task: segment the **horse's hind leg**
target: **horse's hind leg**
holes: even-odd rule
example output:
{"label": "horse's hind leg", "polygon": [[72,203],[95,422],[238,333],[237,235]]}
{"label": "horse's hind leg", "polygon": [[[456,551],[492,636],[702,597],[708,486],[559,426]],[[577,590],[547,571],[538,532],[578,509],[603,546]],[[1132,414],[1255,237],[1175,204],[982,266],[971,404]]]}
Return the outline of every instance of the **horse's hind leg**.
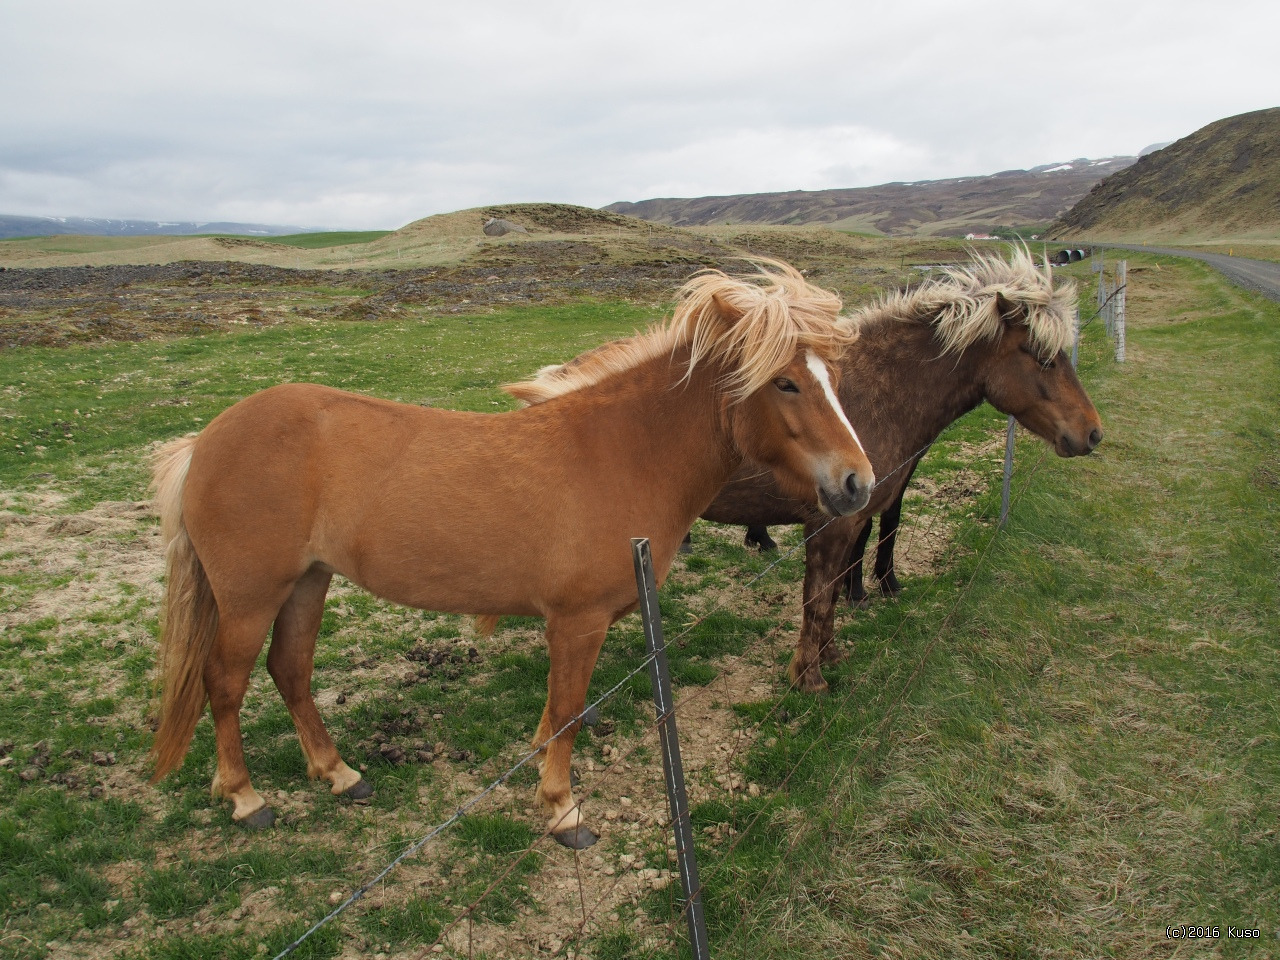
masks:
{"label": "horse's hind leg", "polygon": [[896,577],[894,569],[894,555],[897,535],[900,524],[903,502],[907,487],[914,473],[918,461],[904,479],[895,501],[881,516],[879,540],[874,572],[874,577],[881,593],[886,596],[898,596],[902,591],[902,587]]}
{"label": "horse's hind leg", "polygon": [[[549,615],[547,622],[547,640],[550,663],[547,704],[534,741],[535,747],[546,746],[538,798],[550,808],[549,829],[558,842],[577,850],[597,842],[598,836],[586,826],[572,792],[570,776],[572,745],[582,721],[569,722],[583,712],[589,681],[607,630],[609,618],[597,616],[567,619]],[[547,743],[559,731],[559,737]]]}
{"label": "horse's hind leg", "polygon": [[236,822],[255,827],[270,826],[275,816],[251,784],[244,758],[239,712],[248,686],[250,673],[264,642],[274,611],[261,610],[255,614],[228,609],[220,612],[218,631],[203,675],[216,732],[217,768],[212,787],[212,794],[230,799],[234,805],[233,818]]}
{"label": "horse's hind leg", "polygon": [[330,780],[332,793],[361,799],[373,793],[371,787],[342,760],[318,713],[311,690],[316,638],[321,624],[326,596],[332,574],[323,568],[313,567],[297,583],[277,615],[267,661],[268,669],[293,718],[307,766],[308,777]]}

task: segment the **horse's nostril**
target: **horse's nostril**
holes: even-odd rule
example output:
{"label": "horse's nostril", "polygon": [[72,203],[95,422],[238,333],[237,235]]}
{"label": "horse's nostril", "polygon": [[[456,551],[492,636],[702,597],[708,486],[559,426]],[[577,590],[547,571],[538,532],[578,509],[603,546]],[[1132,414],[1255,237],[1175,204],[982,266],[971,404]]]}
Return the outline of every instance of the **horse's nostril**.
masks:
{"label": "horse's nostril", "polygon": [[856,499],[861,495],[861,487],[856,473],[851,472],[846,477],[845,484],[845,488],[849,495]]}
{"label": "horse's nostril", "polygon": [[1101,442],[1103,434],[1100,428],[1094,428],[1089,435],[1089,443],[1090,449],[1095,448]]}

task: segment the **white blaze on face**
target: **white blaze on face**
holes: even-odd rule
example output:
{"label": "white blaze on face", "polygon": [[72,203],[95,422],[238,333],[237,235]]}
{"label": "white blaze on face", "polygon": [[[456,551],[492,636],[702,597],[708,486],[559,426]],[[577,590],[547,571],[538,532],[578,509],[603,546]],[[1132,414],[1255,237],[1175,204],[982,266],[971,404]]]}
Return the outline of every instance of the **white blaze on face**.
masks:
{"label": "white blaze on face", "polygon": [[840,420],[848,430],[860,450],[864,449],[856,433],[839,402],[832,385],[829,373],[826,364],[811,350],[807,350],[806,355],[806,366],[821,386],[827,398]]}

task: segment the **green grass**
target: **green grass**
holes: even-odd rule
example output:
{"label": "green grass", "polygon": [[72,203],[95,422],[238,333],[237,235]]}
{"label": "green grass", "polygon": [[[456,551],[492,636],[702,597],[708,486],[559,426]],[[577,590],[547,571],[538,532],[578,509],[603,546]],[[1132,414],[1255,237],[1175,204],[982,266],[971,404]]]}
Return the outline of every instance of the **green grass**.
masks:
{"label": "green grass", "polygon": [[306,249],[318,249],[339,246],[368,243],[388,235],[394,231],[341,231],[319,232],[256,238],[268,242]]}
{"label": "green grass", "polygon": [[510,409],[515,403],[497,388],[504,382],[524,378],[545,363],[559,362],[608,337],[630,332],[652,318],[653,311],[631,305],[589,304],[568,308],[511,310],[482,315],[385,323],[323,322],[287,325],[216,336],[84,347],[15,349],[0,353],[0,488],[17,489],[52,484],[72,487],[74,505],[142,496],[146,484],[139,449],[149,443],[198,429],[236,400],[274,383],[297,381],[317,382],[402,401],[481,411]]}
{"label": "green grass", "polygon": [[[824,699],[784,692],[783,676],[799,614],[786,596],[804,574],[800,553],[775,559],[742,549],[740,533],[696,529],[697,552],[671,575],[660,598],[679,693],[712,704],[748,737],[736,754],[692,773],[693,817],[715,956],[753,958],[831,956],[1182,956],[1162,933],[1170,922],[1259,926],[1270,950],[1280,921],[1278,649],[1280,308],[1234,290],[1202,266],[1132,258],[1130,364],[1115,366],[1097,323],[1086,330],[1081,371],[1108,433],[1093,458],[1059,462],[1035,438],[1019,437],[1013,516],[997,538],[999,458],[975,461],[972,449],[1002,434],[1003,416],[981,407],[948,430],[919,469],[938,484],[975,474],[979,495],[909,506],[898,555],[911,558],[913,530],[936,522],[950,532],[937,575],[906,576],[904,597],[838,616],[838,639],[847,653]],[[0,847],[1,957],[104,954],[130,958],[233,957],[276,952],[526,751],[541,710],[547,662],[536,618],[509,618],[493,640],[473,640],[461,618],[400,608],[339,585],[322,624],[315,686],[338,747],[377,787],[368,805],[341,804],[307,779],[290,719],[260,663],[242,715],[249,767],[281,819],[267,834],[243,834],[207,795],[215,744],[203,722],[184,767],[157,788],[145,785],[149,673],[157,627],[154,573],[128,573],[128,564],[153,562],[153,527],[144,519],[60,536],[68,555],[43,554],[27,534],[99,503],[143,499],[148,444],[198,428],[235,399],[278,380],[309,379],[396,399],[484,411],[509,405],[496,385],[641,325],[651,314],[631,306],[585,305],[377,323],[303,323],[195,338],[0,352],[0,486],[9,505],[0,560]],[[617,877],[596,872],[591,859],[666,868],[661,822],[604,821],[602,843],[577,857],[545,844],[498,880],[544,825],[530,809],[537,772],[529,766],[305,945],[299,956],[417,955],[485,888],[500,880],[474,916],[478,940],[539,922],[567,937],[579,921],[576,863],[589,909]],[[662,813],[647,675],[626,678],[644,651],[638,620],[614,629],[593,678],[590,697],[624,684],[574,749],[593,819],[629,791]],[[617,959],[681,956],[677,886],[604,907],[582,944],[589,956]],[[717,680],[726,662],[755,672],[765,686],[730,695]],[[711,777],[729,768],[758,791],[727,793]],[[1250,942],[1222,940],[1221,956],[1259,956]],[[700,729],[686,722],[680,734],[697,757]],[[795,530],[773,530],[785,552],[799,544]],[[629,769],[601,774],[628,745]]]}

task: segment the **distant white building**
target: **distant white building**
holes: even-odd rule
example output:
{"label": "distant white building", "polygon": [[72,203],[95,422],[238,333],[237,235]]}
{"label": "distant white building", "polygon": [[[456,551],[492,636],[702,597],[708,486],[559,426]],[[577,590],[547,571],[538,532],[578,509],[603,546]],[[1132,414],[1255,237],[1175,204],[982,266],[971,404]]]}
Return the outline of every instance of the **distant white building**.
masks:
{"label": "distant white building", "polygon": [[991,235],[985,234],[970,233],[965,236],[966,241],[983,240],[996,240],[1000,238]]}

